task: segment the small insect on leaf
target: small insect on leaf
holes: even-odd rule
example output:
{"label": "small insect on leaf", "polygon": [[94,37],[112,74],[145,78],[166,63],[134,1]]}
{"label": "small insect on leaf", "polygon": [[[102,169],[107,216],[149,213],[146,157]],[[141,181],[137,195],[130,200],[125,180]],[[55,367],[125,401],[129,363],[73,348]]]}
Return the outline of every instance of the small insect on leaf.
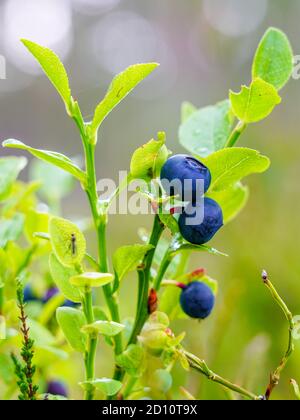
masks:
{"label": "small insect on leaf", "polygon": [[80,264],[85,255],[86,249],[86,242],[84,236],[78,227],[74,224],[67,220],[57,217],[53,217],[49,223],[49,228],[50,240],[55,254],[58,259],[63,265],[68,266],[74,266]]}

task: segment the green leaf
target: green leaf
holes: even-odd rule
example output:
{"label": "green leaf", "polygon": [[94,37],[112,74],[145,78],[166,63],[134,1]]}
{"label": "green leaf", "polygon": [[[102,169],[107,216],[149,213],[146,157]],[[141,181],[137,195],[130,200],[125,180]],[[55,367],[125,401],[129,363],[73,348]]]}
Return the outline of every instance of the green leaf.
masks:
{"label": "green leaf", "polygon": [[25,150],[30,153],[37,158],[56,166],[72,175],[82,183],[85,184],[86,180],[86,174],[73,162],[69,158],[62,154],[55,152],[44,150],[36,149],[29,146],[18,140],[14,139],[8,139],[3,142],[2,145],[4,147],[20,149]]}
{"label": "green leaf", "polygon": [[124,369],[129,376],[136,377],[140,377],[146,369],[146,356],[144,348],[135,344],[131,344],[123,353],[117,356],[116,361],[117,365]]}
{"label": "green leaf", "polygon": [[216,249],[206,245],[196,245],[186,242],[182,240],[178,240],[172,245],[171,254],[173,256],[178,254],[182,252],[188,252],[192,251],[201,252],[207,252],[214,255],[227,257],[228,255],[219,251]]}
{"label": "green leaf", "polygon": [[31,208],[26,215],[25,228],[25,232],[27,240],[32,243],[36,243],[40,240],[35,236],[37,231],[41,232],[45,232],[48,230],[49,220],[49,215],[50,214],[37,211]]}
{"label": "green leaf", "polygon": [[98,379],[87,381],[86,381],[79,384],[85,389],[91,386],[99,390],[108,396],[112,396],[118,393],[122,387],[122,383],[118,381],[112,379],[106,378],[100,378],[102,379]]}
{"label": "green leaf", "polygon": [[274,28],[269,28],[264,35],[259,45],[255,55],[252,71],[253,78],[259,77],[274,86],[278,90],[284,87],[290,78],[293,70],[293,52],[289,41],[286,35],[281,30]]}
{"label": "green leaf", "polygon": [[65,103],[67,110],[70,110],[71,106],[71,93],[67,73],[63,65],[57,55],[53,51],[48,48],[39,45],[31,41],[24,39],[20,39],[25,46],[37,60],[47,76],[54,86],[62,98]]}
{"label": "green leaf", "polygon": [[229,148],[218,151],[203,160],[203,162],[210,170],[212,178],[209,194],[214,191],[220,191],[228,189],[242,179],[251,174],[264,172],[270,167],[270,161],[268,157],[261,155],[258,151],[247,148],[236,148]]}
{"label": "green leaf", "polygon": [[4,219],[0,221],[0,248],[4,248],[10,240],[11,241],[16,241],[20,236],[22,232],[24,224],[24,215],[16,213],[11,219]]}
{"label": "green leaf", "polygon": [[83,312],[73,308],[62,307],[57,309],[56,314],[57,321],[65,336],[67,341],[74,350],[84,354],[86,350],[87,339],[85,334],[81,332],[82,327],[86,324],[86,320]]}
{"label": "green leaf", "polygon": [[125,329],[125,326],[119,323],[113,322],[115,321],[111,321],[99,320],[101,321],[97,321],[92,324],[85,325],[81,330],[87,334],[99,334],[110,337],[117,335]]}
{"label": "green leaf", "polygon": [[53,280],[61,292],[62,292],[66,299],[76,303],[81,303],[81,296],[80,292],[77,287],[72,286],[69,279],[78,273],[74,268],[66,267],[60,263],[56,256],[52,253],[50,256],[49,261],[50,272]]}
{"label": "green leaf", "polygon": [[159,65],[156,63],[148,63],[144,64],[137,64],[129,67],[124,71],[116,76],[113,80],[108,90],[106,95],[99,105],[97,106],[91,126],[93,134],[96,134],[97,130],[107,116],[129,93]]}
{"label": "green leaf", "polygon": [[219,191],[213,191],[207,194],[207,196],[215,200],[222,208],[224,224],[226,224],[234,219],[240,212],[245,206],[248,200],[249,196],[249,191],[248,187],[243,185],[240,183],[236,183],[227,189]]}
{"label": "green leaf", "polygon": [[257,78],[251,83],[250,87],[242,86],[241,92],[237,93],[230,91],[230,99],[233,111],[237,118],[245,123],[253,123],[264,119],[272,112],[276,105],[280,104],[281,98],[273,86],[259,78]]}
{"label": "green leaf", "polygon": [[14,182],[15,182],[20,172],[24,169],[27,164],[27,159],[22,157],[7,157],[3,158],[0,158],[0,200],[5,199],[10,192]]}
{"label": "green leaf", "polygon": [[30,329],[30,338],[34,340],[36,346],[50,346],[54,345],[56,340],[55,338],[48,329],[43,326],[36,321],[32,319],[28,319],[27,322],[28,326]]}
{"label": "green leaf", "polygon": [[224,147],[231,131],[234,119],[231,110],[231,105],[229,100],[226,100],[214,106],[210,106],[200,109],[195,112],[186,120],[181,125],[179,129],[179,139],[182,146],[187,149],[190,153],[204,157]]}
{"label": "green leaf", "polygon": [[154,247],[151,245],[136,244],[134,245],[124,246],[117,249],[113,256],[113,263],[114,269],[119,280],[121,281],[128,272],[136,270],[146,254]]}
{"label": "green leaf", "polygon": [[195,111],[196,113],[197,109],[191,102],[186,101],[182,103],[181,110],[181,123],[183,123],[187,121]]}
{"label": "green leaf", "polygon": [[172,214],[170,214],[158,213],[160,220],[163,224],[163,225],[169,229],[172,235],[174,235],[178,234],[179,230],[178,222]]}
{"label": "green leaf", "polygon": [[170,389],[172,387],[173,381],[172,376],[167,370],[161,369],[157,369],[153,374],[152,378],[151,376],[150,384],[152,388],[157,390],[158,391],[163,393],[167,393]]}
{"label": "green leaf", "polygon": [[75,184],[73,176],[69,173],[55,166],[40,160],[33,160],[33,161],[30,167],[30,176],[31,180],[38,181],[42,183],[41,187],[39,189],[39,193],[50,205],[55,204],[61,199],[71,193],[73,189]]}
{"label": "green leaf", "polygon": [[69,221],[62,218],[54,217],[50,219],[49,225],[49,229],[50,239],[52,246],[54,252],[56,256],[61,263],[66,266],[74,266],[81,263],[81,262],[85,256],[86,250],[86,244],[85,237],[77,226]]}
{"label": "green leaf", "polygon": [[0,315],[0,340],[5,340],[6,338],[6,320],[4,316]]}
{"label": "green leaf", "polygon": [[0,374],[1,380],[5,382],[6,384],[13,383],[11,382],[15,379],[14,372],[14,366],[12,362],[11,358],[8,354],[1,353],[0,356]]}
{"label": "green leaf", "polygon": [[162,167],[169,156],[169,152],[165,145],[165,138],[157,140],[152,139],[144,145],[140,147],[133,153],[130,165],[130,171],[132,178],[145,180],[147,182],[151,181],[154,178],[158,177],[160,173]]}
{"label": "green leaf", "polygon": [[96,288],[101,287],[112,282],[114,278],[113,274],[108,273],[90,272],[86,272],[82,274],[78,274],[70,278],[70,283],[74,286],[86,288],[87,287]]}

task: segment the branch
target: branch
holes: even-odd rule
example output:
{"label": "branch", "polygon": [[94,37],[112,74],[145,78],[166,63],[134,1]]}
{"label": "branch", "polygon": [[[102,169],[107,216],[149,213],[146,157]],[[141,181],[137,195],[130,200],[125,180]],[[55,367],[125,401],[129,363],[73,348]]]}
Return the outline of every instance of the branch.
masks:
{"label": "branch", "polygon": [[269,400],[274,389],[279,383],[282,372],[286,366],[294,350],[294,339],[295,323],[292,314],[283,300],[280,296],[275,288],[269,279],[266,271],[262,271],[262,278],[264,283],[269,290],[273,298],[283,312],[288,322],[289,326],[289,336],[288,347],[286,352],[279,365],[274,372],[270,377],[270,382],[267,388],[265,395],[265,399]]}
{"label": "branch", "polygon": [[194,369],[203,375],[208,379],[223,386],[224,387],[241,395],[251,400],[261,400],[262,398],[243,388],[235,384],[234,384],[211,371],[207,365],[206,365],[205,361],[200,359],[194,355],[184,350],[182,350],[189,363],[190,367]]}

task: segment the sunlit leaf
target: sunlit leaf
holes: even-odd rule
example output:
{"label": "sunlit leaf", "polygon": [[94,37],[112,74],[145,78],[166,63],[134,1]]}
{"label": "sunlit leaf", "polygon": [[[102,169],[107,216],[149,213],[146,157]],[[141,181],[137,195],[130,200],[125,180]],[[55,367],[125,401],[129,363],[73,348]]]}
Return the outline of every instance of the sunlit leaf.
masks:
{"label": "sunlit leaf", "polygon": [[291,76],[293,69],[293,52],[289,41],[286,35],[281,30],[274,28],[269,28],[264,35],[259,45],[255,55],[252,71],[253,78],[259,77],[272,85],[279,90],[287,83]]}
{"label": "sunlit leaf", "polygon": [[144,64],[137,64],[129,67],[124,71],[116,76],[113,80],[104,99],[100,103],[97,107],[91,124],[91,128],[94,134],[95,133],[106,117],[137,85],[151,73],[153,72],[158,65],[157,63],[148,63]]}
{"label": "sunlit leaf", "polygon": [[86,320],[83,312],[73,308],[63,307],[57,309],[56,314],[57,321],[71,347],[76,351],[83,353],[86,351],[86,335],[81,331],[82,327],[86,324]]}
{"label": "sunlit leaf", "polygon": [[71,93],[67,73],[63,65],[57,55],[53,51],[48,48],[39,45],[29,40],[23,39],[21,40],[25,46],[37,60],[47,76],[52,83],[53,84],[65,103],[68,110],[71,105]]}
{"label": "sunlit leaf", "polygon": [[253,123],[264,119],[272,112],[276,105],[280,104],[281,99],[273,85],[266,82],[259,78],[257,78],[251,83],[250,87],[242,86],[242,90],[238,93],[230,92],[230,98],[232,109],[237,118],[245,123]]}
{"label": "sunlit leaf", "polygon": [[231,148],[223,149],[214,153],[202,161],[205,163],[210,170],[212,178],[209,194],[213,191],[217,191],[226,190],[250,174],[266,172],[270,165],[270,161],[268,157],[261,155],[258,151],[246,148],[236,148]]}
{"label": "sunlit leaf", "polygon": [[62,154],[55,152],[44,150],[36,149],[29,146],[18,140],[14,139],[8,139],[2,143],[3,147],[20,149],[25,150],[30,153],[37,158],[56,166],[65,171],[69,173],[79,180],[83,185],[86,181],[86,176],[84,172],[73,162],[69,158]]}
{"label": "sunlit leaf", "polygon": [[9,193],[11,189],[13,184],[17,178],[20,172],[24,169],[27,164],[27,159],[23,157],[6,157],[4,158],[0,158],[0,200],[5,199]]}

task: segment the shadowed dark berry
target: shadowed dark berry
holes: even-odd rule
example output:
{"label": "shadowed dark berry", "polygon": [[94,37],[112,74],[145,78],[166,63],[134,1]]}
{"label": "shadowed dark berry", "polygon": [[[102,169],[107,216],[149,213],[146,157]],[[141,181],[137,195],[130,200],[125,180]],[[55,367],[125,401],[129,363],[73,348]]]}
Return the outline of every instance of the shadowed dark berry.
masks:
{"label": "shadowed dark berry", "polygon": [[68,392],[65,384],[59,381],[50,381],[49,383],[48,381],[46,393],[48,394],[55,395],[59,395],[67,398],[68,396]]}
{"label": "shadowed dark berry", "polygon": [[201,282],[192,282],[183,289],[180,298],[180,303],[183,311],[189,316],[193,318],[202,319],[207,318],[210,314],[214,306],[215,298],[213,294],[211,289],[205,284]]}
{"label": "shadowed dark berry", "polygon": [[[59,289],[55,287],[52,287],[47,290],[42,300],[44,304],[46,303],[55,296],[59,293]],[[76,307],[77,305],[77,304],[71,301],[66,299],[63,304],[62,306],[67,307]]]}
{"label": "shadowed dark berry", "polygon": [[46,303],[56,295],[60,292],[59,291],[58,288],[54,287],[48,289],[43,297],[42,301],[44,302],[42,303]]}
{"label": "shadowed dark berry", "polygon": [[[190,156],[189,155],[178,155],[174,155],[167,160],[162,168],[160,176],[162,184],[167,193],[170,193],[171,196],[178,195],[184,201],[194,201],[200,198],[209,188],[211,181],[211,175],[209,170],[206,166],[196,159]],[[169,185],[172,181],[179,184],[170,187]],[[202,184],[196,181],[198,180],[203,181]],[[205,191],[200,191],[203,187]],[[185,184],[184,181],[188,181]],[[199,183],[200,185],[200,190],[199,189]]]}
{"label": "shadowed dark berry", "polygon": [[37,301],[39,300],[38,296],[37,296],[30,285],[29,284],[25,286],[24,291],[24,302],[26,303],[30,302]]}
{"label": "shadowed dark berry", "polygon": [[203,214],[200,207],[194,207],[191,203],[185,208],[180,216],[178,221],[179,225],[180,231],[184,239],[193,244],[200,245],[207,243],[216,233],[223,225],[223,215],[221,207],[213,200],[209,198],[204,198],[202,205],[204,206],[204,213],[202,223],[196,224],[187,224],[192,222],[192,218]]}

